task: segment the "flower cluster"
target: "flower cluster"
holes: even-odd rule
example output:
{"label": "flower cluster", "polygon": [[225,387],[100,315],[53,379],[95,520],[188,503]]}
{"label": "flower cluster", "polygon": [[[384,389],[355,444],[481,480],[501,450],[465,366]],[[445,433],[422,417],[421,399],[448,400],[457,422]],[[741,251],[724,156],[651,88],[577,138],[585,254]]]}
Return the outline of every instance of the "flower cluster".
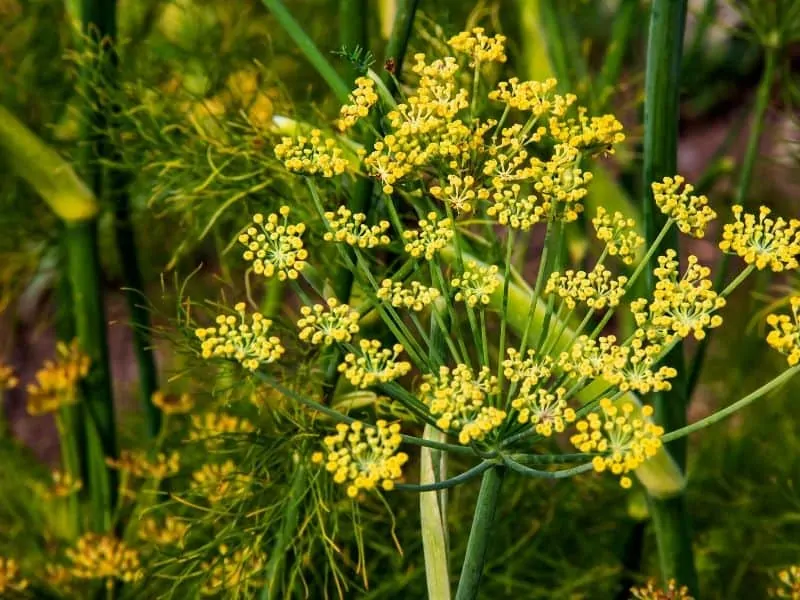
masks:
{"label": "flower cluster", "polygon": [[81,579],[105,579],[108,586],[113,585],[113,579],[128,582],[134,581],[141,577],[140,560],[137,551],[128,547],[125,543],[120,540],[110,536],[93,533],[86,533],[77,542],[76,546],[67,550],[66,555],[71,563],[70,571],[74,577]]}
{"label": "flower cluster", "polygon": [[401,282],[392,281],[391,279],[384,279],[376,293],[378,299],[390,302],[394,307],[398,308],[402,307],[417,312],[421,311],[437,299],[440,295],[439,289],[427,287],[416,281],[410,282],[410,287],[404,287]]}
{"label": "flower cluster", "polygon": [[162,524],[155,517],[142,518],[139,524],[138,531],[138,537],[142,540],[160,546],[176,545],[182,547],[186,535],[189,529],[189,524],[173,516],[167,516]]}
{"label": "flower cluster", "polygon": [[216,327],[200,328],[195,331],[196,337],[201,340],[201,354],[204,359],[219,357],[236,360],[245,368],[254,372],[260,365],[272,363],[285,352],[277,336],[267,336],[272,322],[256,311],[251,314],[248,322],[244,303],[237,303],[234,308],[238,316],[220,314],[216,319]]}
{"label": "flower cluster", "polygon": [[55,361],[45,361],[43,366],[35,375],[36,382],[27,386],[27,409],[30,415],[39,415],[56,411],[59,407],[76,403],[78,398],[78,383],[88,375],[91,362],[88,356],[81,352],[76,339],[68,345],[60,341],[57,345],[57,357]]}
{"label": "flower cluster", "polygon": [[432,212],[427,215],[427,219],[419,219],[419,230],[407,230],[403,233],[403,237],[406,242],[404,249],[411,256],[415,258],[423,258],[428,261],[432,260],[439,251],[447,246],[454,235],[450,219],[439,220],[437,213]]}
{"label": "flower cluster", "polygon": [[686,586],[679,586],[674,579],[670,579],[667,584],[666,588],[662,588],[656,584],[655,580],[649,580],[645,586],[641,587],[635,587],[630,590],[632,594],[631,600],[694,600]]}
{"label": "flower cluster", "polygon": [[206,595],[217,595],[221,593],[231,593],[244,587],[255,588],[263,586],[263,581],[255,576],[263,571],[266,561],[266,556],[261,552],[249,547],[236,550],[232,552],[224,544],[219,547],[219,557],[212,561],[202,563],[203,571],[209,574],[201,587],[201,594]]}
{"label": "flower cluster", "polygon": [[569,309],[573,309],[577,303],[583,303],[592,309],[599,310],[616,307],[626,292],[625,285],[628,280],[625,276],[614,278],[612,272],[598,264],[591,272],[569,270],[564,273],[556,272],[552,273],[545,288],[545,294],[555,293],[565,302]]}
{"label": "flower cluster", "polygon": [[242,253],[245,260],[252,263],[253,271],[257,274],[269,278],[277,274],[279,280],[295,280],[306,265],[307,252],[303,246],[302,236],[305,230],[305,223],[289,224],[287,219],[291,209],[287,206],[282,206],[278,214],[270,214],[266,219],[259,212],[253,216],[254,226],[248,227],[246,231],[239,236],[239,242],[248,248]]}
{"label": "flower cluster", "polygon": [[694,189],[691,184],[686,184],[681,192],[679,191],[685,180],[681,175],[663,178],[662,182],[653,182],[651,186],[656,204],[663,213],[676,222],[679,229],[685,234],[701,239],[705,233],[705,229],[709,222],[715,219],[717,215],[713,209],[709,206],[707,197],[692,195]]}
{"label": "flower cluster", "polygon": [[16,561],[10,558],[0,557],[0,593],[23,592],[28,587],[29,582],[20,575],[20,570]]}
{"label": "flower cluster", "polygon": [[760,207],[758,218],[752,213],[743,213],[743,208],[737,205],[732,208],[735,219],[734,223],[724,225],[720,249],[727,253],[738,255],[749,265],[753,265],[760,270],[768,268],[775,272],[798,269],[800,255],[800,220],[794,219],[787,222],[781,217],[774,219],[769,217],[771,211],[765,206]]}
{"label": "flower cluster", "polygon": [[466,365],[460,364],[451,369],[443,365],[436,376],[426,374],[419,391],[422,400],[428,408],[431,415],[437,418],[436,424],[442,431],[451,431],[458,434],[459,443],[466,445],[472,441],[484,440],[486,435],[501,425],[505,419],[506,412],[488,405],[489,396],[498,392],[498,381],[485,366],[476,374]]}
{"label": "flower cluster", "polygon": [[390,226],[389,222],[384,220],[373,226],[369,226],[365,223],[367,216],[362,213],[353,213],[343,205],[335,212],[325,212],[324,216],[331,230],[324,234],[325,241],[334,242],[341,242],[364,249],[389,244],[391,239],[386,234]]}
{"label": "flower cluster", "polygon": [[615,475],[621,475],[620,483],[623,488],[631,488],[632,480],[626,475],[637,468],[656,453],[661,444],[660,438],[664,429],[647,420],[652,414],[652,407],[646,406],[642,407],[640,416],[634,416],[635,406],[627,401],[619,408],[606,398],[599,401],[600,412],[590,412],[586,419],[578,421],[576,425],[578,432],[569,439],[579,451],[587,453],[594,452],[602,454],[593,459],[592,464],[596,472],[602,472],[608,469]]}
{"label": "flower cluster", "polygon": [[778,572],[777,577],[780,587],[771,591],[771,595],[777,598],[796,600],[800,599],[800,566],[794,565]]}
{"label": "flower cluster", "polygon": [[766,339],[768,344],[782,354],[786,355],[788,364],[794,366],[800,364],[800,296],[794,296],[789,299],[792,315],[779,314],[770,314],[767,318],[767,322],[772,328]]}
{"label": "flower cluster", "polygon": [[161,480],[174,475],[180,470],[180,456],[178,452],[168,454],[161,452],[157,453],[151,460],[145,451],[136,451],[122,450],[117,459],[106,457],[106,464],[110,467],[129,474],[134,477]]}
{"label": "flower cluster", "polygon": [[653,271],[657,281],[651,302],[641,299],[636,300],[631,306],[637,325],[645,329],[648,339],[669,343],[676,337],[684,338],[691,334],[698,340],[703,339],[707,329],[718,327],[722,322],[722,317],[714,313],[725,306],[725,300],[713,290],[713,282],[709,279],[710,269],[699,264],[696,256],[689,255],[687,268],[683,275],[679,277],[677,255],[671,248],[665,255],[658,258],[658,267]]}
{"label": "flower cluster", "polygon": [[456,51],[469,55],[471,58],[470,66],[476,67],[482,63],[487,62],[496,62],[503,63],[507,60],[504,47],[506,37],[498,33],[492,37],[485,35],[483,27],[474,27],[470,32],[461,32],[448,40],[448,44]]}
{"label": "flower cluster", "polygon": [[387,491],[393,489],[396,481],[402,477],[402,467],[409,459],[405,453],[397,451],[402,441],[399,424],[388,424],[385,420],[380,420],[373,426],[356,421],[348,425],[342,424],[337,425],[337,434],[325,437],[326,453],[318,452],[313,455],[313,462],[324,463],[327,471],[332,472],[335,483],[347,485],[347,495],[351,498],[355,498],[361,490],[370,491],[379,487]]}
{"label": "flower cluster", "polygon": [[398,357],[403,350],[402,344],[395,344],[391,349],[382,347],[380,341],[362,339],[359,343],[359,353],[350,352],[344,358],[344,362],[339,365],[338,369],[354,387],[364,389],[380,383],[387,383],[405,375],[411,370],[411,364],[405,361],[399,361]]}
{"label": "flower cluster", "polygon": [[439,185],[433,186],[429,190],[432,196],[437,199],[448,204],[458,213],[468,213],[472,211],[476,200],[486,200],[489,196],[489,190],[485,188],[477,188],[475,178],[469,175],[462,177],[455,174],[449,174],[447,177],[447,184],[443,186]]}
{"label": "flower cluster", "polygon": [[565,397],[566,390],[562,387],[558,387],[554,393],[542,388],[524,390],[511,402],[511,407],[517,411],[517,422],[524,424],[530,423],[534,428],[537,434],[547,437],[551,436],[554,432],[559,433],[563,432],[568,424],[576,420],[575,411],[567,405]]}
{"label": "flower cluster", "polygon": [[541,383],[546,381],[552,376],[554,363],[552,358],[546,355],[536,356],[535,350],[528,349],[524,358],[520,352],[511,347],[507,351],[508,358],[503,361],[504,377],[512,383],[519,383],[522,394],[530,391]]}
{"label": "flower cluster", "polygon": [[214,505],[223,500],[245,495],[249,492],[252,482],[251,476],[241,472],[233,461],[229,459],[220,464],[208,463],[192,473],[191,488],[197,493],[201,495]]}
{"label": "flower cluster", "polygon": [[151,402],[157,407],[166,415],[170,415],[185,414],[191,411],[194,407],[194,400],[188,393],[174,394],[166,394],[159,390],[154,392],[151,398]]}
{"label": "flower cluster", "polygon": [[627,265],[633,264],[638,250],[644,243],[644,238],[637,233],[635,219],[625,217],[622,213],[616,212],[612,215],[602,207],[598,207],[596,217],[591,220],[598,239],[604,242],[608,255],[617,256]]}
{"label": "flower cluster", "polygon": [[18,385],[19,381],[15,375],[12,367],[0,363],[0,391],[12,389]]}
{"label": "flower cluster", "polygon": [[349,103],[342,106],[340,110],[340,117],[336,124],[339,130],[343,132],[354,126],[359,120],[368,116],[369,110],[378,100],[378,96],[375,90],[375,82],[368,77],[361,76],[355,80],[356,87],[350,94],[348,99]]}
{"label": "flower cluster", "polygon": [[342,343],[348,342],[352,339],[352,335],[359,331],[359,313],[346,304],[340,304],[335,298],[331,297],[326,300],[327,308],[320,304],[300,307],[302,316],[298,321],[299,338],[314,345],[329,345],[335,342]]}
{"label": "flower cluster", "polygon": [[335,140],[330,138],[323,139],[321,131],[317,129],[313,129],[308,136],[283,137],[281,142],[275,146],[275,156],[282,161],[287,169],[294,172],[312,175],[320,175],[327,178],[344,173],[348,167],[348,161],[342,157],[343,152],[337,145]]}
{"label": "flower cluster", "polygon": [[464,272],[450,282],[456,292],[455,301],[462,301],[472,308],[479,304],[485,305],[489,304],[491,295],[496,291],[501,281],[498,275],[498,269],[497,265],[482,266],[473,261],[468,261],[464,266]]}
{"label": "flower cluster", "polygon": [[42,490],[41,494],[44,499],[51,499],[68,497],[76,493],[82,489],[83,485],[81,480],[72,476],[70,473],[56,470],[51,472],[52,485],[48,488]]}
{"label": "flower cluster", "polygon": [[542,82],[536,81],[522,81],[515,77],[505,81],[499,82],[496,89],[488,94],[490,100],[502,102],[512,108],[522,111],[530,111],[535,118],[551,114],[565,114],[567,108],[577,100],[576,96],[572,95],[563,96],[553,93],[557,86],[557,79],[550,78]]}

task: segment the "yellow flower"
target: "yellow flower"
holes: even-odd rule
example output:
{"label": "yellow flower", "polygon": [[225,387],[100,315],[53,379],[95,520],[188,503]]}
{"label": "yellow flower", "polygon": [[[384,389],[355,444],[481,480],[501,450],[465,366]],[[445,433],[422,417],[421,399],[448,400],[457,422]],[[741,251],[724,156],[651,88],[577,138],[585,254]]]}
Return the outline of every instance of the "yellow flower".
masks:
{"label": "yellow flower", "polygon": [[275,146],[275,156],[282,161],[287,169],[294,172],[312,175],[320,175],[327,178],[344,173],[348,167],[348,161],[342,157],[343,152],[337,145],[335,140],[330,138],[323,139],[321,131],[317,129],[313,129],[308,136],[283,137],[280,143]]}
{"label": "yellow flower", "polygon": [[500,284],[500,279],[497,274],[499,268],[495,265],[481,266],[473,261],[467,261],[464,271],[459,277],[452,280],[451,285],[457,292],[455,296],[455,301],[462,301],[472,308],[479,304],[488,305],[491,297]]}
{"label": "yellow flower", "polygon": [[687,268],[683,275],[679,276],[679,265],[676,252],[671,249],[657,259],[659,265],[654,271],[657,280],[653,294],[653,298],[649,303],[643,299],[638,299],[630,305],[638,326],[646,329],[648,339],[669,343],[677,337],[684,338],[691,334],[698,340],[705,338],[707,329],[718,327],[722,322],[722,317],[714,313],[726,305],[725,299],[719,296],[713,289],[713,282],[709,279],[710,269],[699,264],[696,256],[689,255]]}
{"label": "yellow flower", "polygon": [[287,279],[294,280],[305,267],[308,254],[303,245],[302,236],[305,231],[305,223],[289,224],[287,220],[290,210],[288,206],[282,206],[278,214],[269,214],[266,219],[259,212],[253,216],[254,226],[250,226],[237,240],[247,248],[242,256],[247,262],[252,262],[253,270],[256,274],[269,278],[277,274],[279,280],[283,281]]}
{"label": "yellow flower", "polygon": [[106,464],[110,467],[128,473],[132,476],[142,478],[151,478],[160,480],[175,475],[180,469],[180,456],[178,452],[173,452],[168,455],[162,452],[157,453],[152,461],[145,451],[136,451],[122,450],[118,459],[106,458]]}
{"label": "yellow flower", "polygon": [[633,482],[626,474],[634,470],[655,454],[661,446],[660,438],[664,429],[647,420],[652,413],[652,406],[642,406],[640,417],[636,415],[634,405],[628,401],[619,408],[606,398],[600,401],[598,412],[589,413],[586,419],[578,421],[576,425],[578,432],[570,438],[571,443],[581,452],[596,452],[601,454],[592,460],[595,472],[611,471],[615,475],[621,475],[620,483],[623,488],[630,488]]}
{"label": "yellow flower", "polygon": [[499,409],[486,405],[490,395],[498,393],[497,379],[492,375],[488,367],[483,367],[477,375],[466,365],[460,364],[452,369],[442,365],[437,375],[426,374],[420,387],[420,398],[427,405],[431,415],[437,418],[436,424],[442,431],[457,433],[459,442],[465,445],[473,441],[480,441],[504,422],[507,413]]}
{"label": "yellow flower", "polygon": [[337,425],[337,434],[325,437],[326,452],[316,454],[313,458],[314,462],[325,463],[326,470],[333,474],[334,482],[347,485],[347,495],[351,498],[355,498],[361,490],[369,491],[379,488],[389,491],[393,489],[396,481],[402,477],[402,467],[409,459],[405,453],[397,451],[402,441],[399,424],[389,424],[383,420],[378,420],[375,426],[356,421],[349,425],[343,424]]}
{"label": "yellow flower", "polygon": [[41,490],[42,497],[46,500],[57,498],[62,498],[67,497],[76,493],[82,489],[82,481],[75,478],[68,473],[55,470],[51,472],[52,484],[50,488]]}
{"label": "yellow flower", "polygon": [[612,272],[598,264],[591,272],[569,270],[564,273],[553,272],[549,278],[545,290],[545,294],[555,293],[565,302],[569,309],[573,309],[577,303],[583,303],[592,309],[599,310],[616,307],[626,292],[625,288],[628,278],[624,276],[614,278]]}
{"label": "yellow flower", "polygon": [[477,66],[484,62],[495,62],[504,63],[507,58],[504,51],[506,36],[498,34],[492,37],[485,35],[483,27],[475,27],[470,31],[464,31],[452,37],[448,40],[448,44],[456,51],[469,55],[471,58],[470,66]]}
{"label": "yellow flower", "polygon": [[163,525],[155,518],[151,517],[142,519],[139,524],[138,531],[138,535],[139,539],[161,546],[176,545],[182,548],[186,534],[189,529],[189,525],[185,522],[174,516],[167,516],[164,521]]}
{"label": "yellow flower", "polygon": [[232,460],[228,459],[221,464],[205,464],[199,469],[192,473],[191,489],[200,494],[213,504],[217,503],[224,499],[240,497],[249,493],[253,479],[249,475],[239,472],[237,466]]}
{"label": "yellow flower", "polygon": [[644,243],[644,238],[637,233],[635,221],[616,211],[613,216],[602,207],[598,207],[597,214],[592,221],[598,239],[605,242],[607,252],[612,256],[618,256],[625,264],[630,265],[634,262],[638,250]]}
{"label": "yellow flower", "polygon": [[709,222],[715,219],[717,215],[713,209],[709,206],[707,197],[692,195],[694,189],[691,184],[686,184],[683,190],[679,191],[685,180],[682,176],[676,175],[672,177],[666,177],[660,182],[653,182],[651,186],[656,204],[663,213],[676,222],[679,229],[685,234],[701,239],[705,233],[705,229]]}
{"label": "yellow flower", "polygon": [[116,579],[125,582],[130,582],[139,579],[142,575],[139,556],[137,551],[128,547],[125,543],[111,536],[92,533],[86,533],[77,542],[75,548],[66,549],[66,555],[71,563],[70,569],[73,576],[80,579],[107,579],[107,585],[113,585],[112,580]]}
{"label": "yellow flower", "polygon": [[521,81],[515,77],[497,84],[497,89],[489,93],[489,99],[507,104],[510,107],[522,111],[530,111],[534,117],[540,117],[554,110],[563,114],[567,107],[576,101],[575,95],[561,96],[553,93],[557,86],[557,79],[550,78],[542,82],[536,81]]}
{"label": "yellow flower", "polygon": [[507,380],[513,383],[520,383],[520,389],[524,394],[550,378],[553,373],[553,360],[550,356],[544,355],[537,357],[534,349],[528,349],[525,358],[515,348],[507,348],[508,358],[503,361],[504,375]]}
{"label": "yellow flower", "polygon": [[719,247],[726,253],[739,255],[748,265],[755,265],[757,269],[762,270],[768,267],[775,272],[798,269],[798,259],[800,252],[800,219],[791,219],[788,223],[781,217],[774,219],[769,217],[771,211],[765,206],[760,207],[758,218],[750,213],[743,214],[743,208],[737,205],[732,208],[735,219],[734,223],[725,225]]}
{"label": "yellow flower", "polygon": [[605,376],[614,371],[623,369],[626,364],[626,357],[624,349],[616,343],[616,337],[612,335],[602,336],[595,340],[587,335],[582,335],[575,339],[569,349],[562,352],[558,359],[558,367],[568,374],[582,378],[594,378]]}
{"label": "yellow flower", "polygon": [[381,287],[377,290],[376,295],[379,299],[390,302],[394,307],[398,308],[402,307],[417,312],[421,311],[437,299],[441,295],[438,289],[424,286],[420,283],[416,281],[412,281],[409,288],[405,288],[401,282],[394,282],[390,279],[384,279],[381,283]]}
{"label": "yellow flower", "polygon": [[0,363],[0,391],[12,389],[18,385],[19,381],[15,375],[12,367]]}
{"label": "yellow flower", "polygon": [[349,103],[342,106],[340,110],[340,118],[336,123],[339,130],[343,132],[346,131],[355,125],[359,119],[364,118],[369,115],[369,110],[378,100],[378,96],[375,90],[375,84],[373,80],[368,77],[361,76],[355,80],[356,87],[349,96],[348,101]]}
{"label": "yellow flower", "polygon": [[789,299],[792,316],[781,314],[770,314],[767,318],[767,323],[773,328],[767,336],[766,340],[768,344],[782,354],[786,355],[788,364],[794,366],[800,364],[800,296],[794,296]]}
{"label": "yellow flower", "polygon": [[646,586],[631,588],[632,597],[631,600],[695,600],[689,593],[688,587],[684,586],[679,587],[674,579],[670,579],[665,589],[659,588],[654,580],[649,580]]}
{"label": "yellow flower", "polygon": [[202,440],[208,448],[216,447],[226,436],[241,435],[254,432],[256,428],[249,420],[225,413],[210,412],[199,415],[192,415],[191,420],[192,427],[189,433],[189,440]]}
{"label": "yellow flower", "polygon": [[554,139],[575,149],[593,155],[600,153],[613,154],[614,150],[613,146],[624,141],[623,126],[614,115],[608,114],[598,117],[587,117],[587,107],[577,107],[578,118],[564,118],[562,113],[551,116],[548,122],[549,133]]}
{"label": "yellow flower", "polygon": [[356,246],[363,249],[389,244],[391,240],[385,232],[389,229],[390,225],[388,221],[381,221],[377,224],[372,226],[365,224],[367,217],[362,213],[353,213],[343,205],[335,212],[325,212],[324,215],[331,230],[324,234],[324,240],[331,242],[343,242],[351,246]]}
{"label": "yellow flower", "polygon": [[300,331],[299,338],[314,345],[329,345],[335,342],[341,343],[348,342],[352,339],[352,335],[359,331],[359,315],[357,311],[353,310],[346,304],[340,304],[334,297],[326,300],[327,310],[322,304],[317,304],[311,307],[307,306],[301,307],[302,318],[298,321],[297,326]]}
{"label": "yellow flower", "polygon": [[74,578],[70,569],[64,565],[58,564],[46,564],[43,578],[50,586],[59,589],[64,593],[65,589]]}
{"label": "yellow flower", "polygon": [[576,419],[575,411],[567,406],[567,402],[564,398],[566,391],[563,387],[558,387],[553,394],[546,389],[540,388],[533,390],[524,390],[511,402],[511,407],[518,411],[517,420],[521,424],[531,423],[537,434],[548,437],[555,433],[562,433],[567,425]]}
{"label": "yellow flower", "polygon": [[19,566],[15,560],[10,558],[0,557],[0,593],[22,592],[28,587],[29,582],[20,576]]}
{"label": "yellow flower", "polygon": [[263,571],[266,561],[266,554],[251,547],[247,547],[230,552],[227,546],[223,544],[219,548],[219,557],[211,561],[202,563],[202,570],[209,575],[200,589],[203,595],[233,594],[237,595],[247,588],[258,588],[263,587],[264,581],[256,576]]}
{"label": "yellow flower", "polygon": [[339,365],[338,369],[354,387],[364,389],[380,383],[387,383],[405,375],[412,369],[410,363],[397,360],[403,349],[402,345],[396,344],[390,349],[381,347],[381,343],[377,340],[361,340],[359,344],[359,353],[348,353],[344,358],[344,362]]}
{"label": "yellow flower", "polygon": [[440,250],[447,246],[453,236],[452,222],[448,219],[438,220],[438,215],[431,211],[426,218],[419,221],[420,230],[407,230],[402,234],[406,242],[404,249],[410,255],[415,258],[423,257],[430,262]]}
{"label": "yellow flower", "polygon": [[491,198],[492,204],[486,210],[487,215],[496,219],[499,224],[523,231],[528,230],[534,225],[547,219],[547,207],[537,195],[524,193],[520,183],[514,183],[509,186],[504,186],[493,193]]}
{"label": "yellow flower", "polygon": [[782,598],[794,600],[800,600],[800,566],[794,565],[778,572],[777,577],[780,587],[770,591],[771,595],[778,598]]}
{"label": "yellow flower", "polygon": [[261,366],[278,360],[285,351],[278,337],[268,335],[272,321],[264,318],[261,313],[255,312],[251,314],[248,322],[244,303],[239,303],[233,308],[239,316],[221,314],[216,317],[216,327],[200,328],[195,331],[196,336],[201,342],[201,354],[204,359],[215,357],[237,360],[246,369],[254,371]]}
{"label": "yellow flower", "polygon": [[194,407],[194,401],[188,393],[176,394],[165,394],[159,390],[154,392],[151,399],[152,403],[162,411],[165,415],[182,414],[190,412]]}
{"label": "yellow flower", "polygon": [[91,362],[89,358],[79,350],[77,339],[73,341],[69,346],[59,341],[57,345],[57,357],[55,361],[46,360],[41,368],[36,374],[36,383],[27,385],[27,409],[30,414],[35,416],[56,411],[60,407],[76,403],[78,399],[78,382],[88,375]]}
{"label": "yellow flower", "polygon": [[455,174],[447,174],[447,184],[442,187],[441,185],[431,186],[430,191],[431,195],[435,198],[450,205],[457,213],[468,213],[472,211],[476,200],[486,200],[489,196],[489,190],[476,186],[475,178],[469,175],[462,177]]}

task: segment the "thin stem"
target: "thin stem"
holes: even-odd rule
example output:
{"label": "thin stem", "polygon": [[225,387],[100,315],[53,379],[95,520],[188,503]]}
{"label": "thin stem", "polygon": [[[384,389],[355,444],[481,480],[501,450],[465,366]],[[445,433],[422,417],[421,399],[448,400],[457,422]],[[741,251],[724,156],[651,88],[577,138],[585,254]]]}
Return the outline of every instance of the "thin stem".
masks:
{"label": "thin stem", "polygon": [[478,596],[478,591],[484,568],[486,556],[493,530],[493,524],[505,470],[501,467],[494,465],[484,473],[470,532],[464,561],[455,598],[457,600],[475,600]]}
{"label": "thin stem", "polygon": [[[506,242],[506,250],[503,281],[503,288],[501,306],[501,321],[500,334],[498,346],[498,363],[497,372],[498,386],[502,391],[504,379],[503,357],[505,352],[507,321],[509,287],[510,283],[510,272],[512,255],[514,248],[514,239],[513,230],[509,229]],[[485,364],[488,366],[488,359]]]}
{"label": "thin stem", "polygon": [[534,469],[526,466],[505,455],[502,458],[504,464],[517,473],[530,477],[552,479],[560,479],[567,478],[593,470],[593,466],[591,462],[580,465],[572,468],[555,471],[546,471]]}
{"label": "thin stem", "polygon": [[696,422],[676,430],[670,432],[662,436],[662,442],[667,443],[684,437],[694,432],[716,423],[735,413],[771,391],[785,383],[800,371],[800,366],[796,366],[785,371],[780,375],[748,395],[727,407],[716,412]]}
{"label": "thin stem", "polygon": [[395,484],[394,489],[398,491],[427,492],[447,489],[455,487],[473,479],[482,474],[492,467],[496,465],[495,461],[485,460],[457,476],[431,484]]}

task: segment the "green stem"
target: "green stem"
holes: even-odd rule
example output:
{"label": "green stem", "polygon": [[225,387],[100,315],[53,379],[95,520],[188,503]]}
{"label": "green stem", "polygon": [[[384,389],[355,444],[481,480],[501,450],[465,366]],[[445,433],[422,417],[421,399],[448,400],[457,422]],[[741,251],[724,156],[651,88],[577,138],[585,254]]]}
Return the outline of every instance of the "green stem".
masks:
{"label": "green stem", "polygon": [[90,370],[82,385],[84,402],[83,407],[86,429],[86,440],[84,480],[89,490],[91,528],[97,531],[106,531],[111,522],[111,513],[116,503],[116,472],[105,468],[105,457],[117,457],[115,422],[106,332],[106,324],[101,285],[101,274],[97,241],[97,222],[91,221],[67,224],[64,229],[64,239],[68,254],[68,272],[74,310],[75,330],[81,348],[91,359]]}
{"label": "green stem", "polygon": [[414,484],[396,484],[394,489],[400,491],[426,492],[443,490],[455,487],[464,483],[482,474],[489,469],[497,465],[495,461],[485,460],[484,461],[462,473],[451,478],[433,483],[416,485]]}
{"label": "green stem", "polygon": [[[648,40],[645,84],[643,162],[643,215],[647,241],[652,244],[668,221],[655,205],[650,184],[676,173],[679,113],[680,68],[687,7],[687,0],[652,0]],[[652,500],[651,505],[658,549],[662,567],[661,575],[666,580],[673,578],[689,588],[691,595],[698,596],[698,586],[685,501],[682,492],[674,498],[664,501]],[[655,396],[656,420],[669,431],[686,425],[686,384],[682,344],[678,344],[665,358],[664,364],[677,370],[678,374],[669,393],[660,393]],[[680,468],[684,469],[686,462],[686,443],[677,443],[666,447]],[[655,284],[653,269],[658,265],[652,256],[646,274],[648,292],[652,294]],[[677,231],[673,228],[664,240],[664,246],[678,251]]]}
{"label": "green stem", "polygon": [[620,77],[626,52],[630,46],[629,42],[640,7],[640,2],[636,0],[622,0],[614,16],[611,34],[611,39],[607,48],[603,63],[595,82],[595,93],[593,98],[597,109],[602,109],[606,102],[607,96],[612,93]]}
{"label": "green stem", "polygon": [[385,70],[381,78],[392,94],[396,94],[396,81],[400,80],[404,61],[408,45],[413,29],[413,25],[417,9],[419,4],[419,0],[400,0],[396,11],[394,24],[385,51],[385,59],[394,59],[394,73]]}
{"label": "green stem", "polygon": [[586,463],[572,468],[555,471],[545,471],[531,468],[526,466],[507,456],[502,456],[503,463],[512,470],[516,472],[529,477],[553,479],[561,479],[570,477],[590,471],[593,469],[592,463]]}
{"label": "green stem", "polygon": [[489,545],[492,536],[494,520],[503,479],[505,472],[504,467],[494,466],[484,473],[467,545],[466,553],[456,594],[456,600],[475,600],[478,596],[480,582],[482,577]]}

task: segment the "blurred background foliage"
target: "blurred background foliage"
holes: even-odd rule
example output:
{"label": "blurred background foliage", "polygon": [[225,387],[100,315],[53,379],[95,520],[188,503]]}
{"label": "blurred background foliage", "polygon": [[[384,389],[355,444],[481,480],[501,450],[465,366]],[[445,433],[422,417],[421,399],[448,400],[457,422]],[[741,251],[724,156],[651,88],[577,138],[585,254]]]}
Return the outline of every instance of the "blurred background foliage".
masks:
{"label": "blurred background foliage", "polygon": [[[296,184],[278,177],[270,148],[286,118],[327,122],[334,116],[338,103],[259,0],[120,0],[120,80],[115,88],[96,82],[118,108],[114,129],[122,152],[117,166],[127,171],[162,371],[171,376],[170,387],[204,397],[225,384],[203,378],[172,323],[180,289],[217,302],[220,281],[231,298],[241,293],[241,264],[227,251],[252,212],[273,210]],[[726,217],[766,51],[777,25],[784,32],[750,199],[794,218],[800,213],[800,124],[796,109],[800,97],[800,13],[794,23],[769,23],[778,0],[691,1],[683,72],[680,171],[710,195],[719,213]],[[764,598],[775,569],[800,561],[800,384],[797,380],[768,399],[691,440],[689,499],[703,598]],[[625,598],[628,586],[658,572],[644,497],[622,492],[611,478],[588,476],[558,483],[511,478],[505,488],[483,595],[487,598]],[[629,143],[608,169],[626,195],[636,198],[647,1],[440,0],[422,3],[409,53],[428,51],[448,35],[477,23],[509,35],[509,71],[536,73],[545,62],[595,109],[616,112],[628,125]],[[81,153],[80,95],[76,91],[77,74],[87,52],[75,30],[81,4],[74,0],[0,0],[0,102],[67,158]],[[56,312],[53,291],[58,224],[44,204],[5,168],[0,154],[0,300],[5,358],[28,377],[49,351],[22,352],[18,347],[49,336]],[[340,579],[350,585],[345,598],[422,598],[425,590],[416,495],[391,494],[392,522],[384,506],[364,506],[356,523],[343,516],[332,521],[337,545],[334,553],[318,530],[306,547],[294,548],[309,584],[336,596],[337,583],[315,563],[341,564]],[[799,285],[791,273],[777,288],[740,289],[724,316],[737,324],[713,340],[691,407],[691,418],[700,417],[751,389],[777,368],[774,357],[760,354],[763,320],[751,317]],[[20,525],[51,520],[32,497],[30,483],[58,459],[42,439],[53,432],[23,415],[14,390],[6,396],[8,432],[0,441],[0,555],[45,556],[52,540]],[[279,490],[290,491],[293,481],[273,465],[256,464],[276,486],[227,511],[215,542],[235,544],[244,532],[240,517],[263,508],[266,532],[270,514],[286,510]],[[297,0],[287,4],[321,50],[338,50],[335,1]],[[370,0],[370,48],[381,71],[391,0]],[[457,533],[472,517],[475,485],[451,492],[450,530]],[[100,232],[109,298],[118,293],[120,270],[108,222]],[[122,445],[135,446],[142,419],[130,408],[120,416]],[[201,568],[203,555],[198,549],[163,568],[168,576]],[[130,356],[111,338],[116,374],[131,388]],[[224,405],[247,413],[252,391],[231,387]],[[167,578],[149,588],[151,594],[184,593]],[[718,258],[712,245],[701,241],[691,250],[707,261]],[[619,70],[612,78],[603,69],[610,49],[618,52]],[[353,572],[361,543],[370,584]],[[291,457],[291,442],[274,441],[270,456]],[[459,564],[466,539],[453,535],[453,564]],[[327,498],[323,483],[312,483],[306,493]],[[204,265],[183,288],[179,285],[198,264]],[[344,72],[347,61],[330,54],[329,59]],[[403,551],[399,554],[392,539],[392,528]],[[280,422],[266,428],[279,433]]]}

